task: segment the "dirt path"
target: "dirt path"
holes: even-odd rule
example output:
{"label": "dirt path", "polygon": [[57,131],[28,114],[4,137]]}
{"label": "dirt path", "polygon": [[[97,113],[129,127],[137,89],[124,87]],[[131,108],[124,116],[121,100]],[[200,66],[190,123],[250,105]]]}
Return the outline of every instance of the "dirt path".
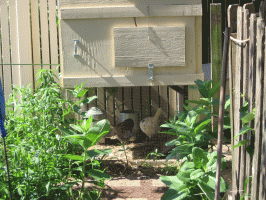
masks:
{"label": "dirt path", "polygon": [[[136,144],[132,143],[124,146],[129,149],[126,151],[129,163],[129,167],[127,167],[125,153],[122,147],[118,145],[97,145],[93,148],[102,149],[112,149],[112,153],[104,158],[102,165],[102,167],[106,168],[106,172],[114,178],[109,181],[105,181],[105,184],[110,187],[106,187],[102,193],[101,199],[106,200],[113,199],[120,200],[118,199],[145,200],[159,200],[168,188],[164,183],[159,180],[159,176],[170,175],[176,175],[176,171],[171,168],[168,169],[171,170],[167,172],[161,168],[166,166],[162,163],[166,159],[161,159],[156,165],[158,167],[152,167],[156,164],[153,160],[149,160],[146,167],[139,166],[144,160],[147,154],[153,151],[154,149],[148,145],[143,144]],[[226,182],[231,186],[231,160],[232,158],[230,145],[223,145],[223,154],[228,162],[227,169],[221,173]],[[174,163],[174,160],[171,162]]]}

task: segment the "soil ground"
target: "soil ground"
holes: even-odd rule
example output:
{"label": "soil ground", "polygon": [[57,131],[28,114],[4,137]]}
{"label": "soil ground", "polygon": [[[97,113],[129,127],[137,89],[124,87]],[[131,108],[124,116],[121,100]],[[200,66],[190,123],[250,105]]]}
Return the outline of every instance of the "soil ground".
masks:
{"label": "soil ground", "polygon": [[[116,144],[108,145],[99,145],[93,146],[94,149],[112,149],[112,153],[106,156],[100,168],[106,168],[106,173],[113,177],[111,181],[104,181],[107,186],[102,192],[101,199],[105,200],[114,199],[129,199],[142,200],[146,199],[151,200],[155,200],[160,199],[168,187],[158,179],[160,176],[169,175],[176,175],[176,168],[169,166],[169,163],[177,163],[173,160],[169,161],[168,168],[164,168],[167,164],[164,159],[159,158],[159,159],[156,163],[151,159],[145,161],[146,164],[139,166],[143,162],[148,153],[152,152],[153,150],[150,143],[132,143],[126,145],[127,160],[122,146]],[[223,145],[223,154],[228,162],[227,163],[227,168],[221,173],[224,179],[231,187],[231,162],[232,158],[230,145]],[[215,146],[213,150],[216,150]]]}

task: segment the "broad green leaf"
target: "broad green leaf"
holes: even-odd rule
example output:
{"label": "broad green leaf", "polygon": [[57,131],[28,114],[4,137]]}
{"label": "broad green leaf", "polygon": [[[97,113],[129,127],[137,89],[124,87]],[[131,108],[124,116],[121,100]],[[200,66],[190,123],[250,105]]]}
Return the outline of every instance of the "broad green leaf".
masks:
{"label": "broad green leaf", "polygon": [[89,150],[88,149],[87,154],[91,159],[93,157],[97,157],[101,155],[108,154],[110,154],[112,151],[112,149],[101,149],[103,150],[96,149],[92,149],[94,150]]}
{"label": "broad green leaf", "polygon": [[66,154],[68,155],[64,155],[63,158],[70,159],[71,160],[84,161],[84,157],[79,155]]}
{"label": "broad green leaf", "polygon": [[179,146],[178,146],[174,148],[171,152],[171,153],[178,154],[187,154],[187,155],[191,153],[192,151],[192,146],[193,148],[194,144],[184,144]]}
{"label": "broad green leaf", "polygon": [[161,125],[161,127],[170,128],[175,130],[175,132],[182,134],[187,134],[187,133],[189,129],[186,123],[178,121],[177,121],[175,125],[171,124],[170,123]]}
{"label": "broad green leaf", "polygon": [[253,113],[248,113],[248,114],[241,118],[243,124],[249,123],[251,121],[255,118],[255,114]]}
{"label": "broad green leaf", "polygon": [[166,143],[165,142],[165,146],[174,146],[181,145],[180,141],[178,140],[180,139],[175,139],[170,141]]}
{"label": "broad green leaf", "polygon": [[71,127],[75,130],[81,133],[85,132],[84,131],[81,126],[73,124],[70,124],[70,128]]}
{"label": "broad green leaf", "polygon": [[[215,190],[216,180],[216,174],[214,173],[209,173],[208,175],[203,177],[202,180],[203,183],[210,188],[210,189]],[[220,183],[220,192],[226,192],[226,184],[223,178],[221,176]]]}
{"label": "broad green leaf", "polygon": [[214,191],[210,188],[203,182],[199,182],[198,185],[199,187],[209,200],[213,200],[215,199],[215,195]]}
{"label": "broad green leaf", "polygon": [[209,88],[206,87],[206,83],[205,85],[204,82],[201,80],[196,80],[195,82],[198,87],[198,89],[200,93],[204,98],[208,98],[209,94]]}
{"label": "broad green leaf", "polygon": [[191,182],[190,175],[194,170],[195,172],[195,169],[188,169],[190,170],[183,171],[179,171],[177,175],[177,178],[182,181],[185,182]]}
{"label": "broad green leaf", "polygon": [[177,176],[161,176],[159,179],[165,184],[171,188],[173,188],[179,191],[185,189],[187,187],[184,183],[184,182],[178,179]]}
{"label": "broad green leaf", "polygon": [[196,122],[198,115],[196,111],[192,110],[190,111],[189,111],[185,120],[185,121],[190,128],[192,128]]}
{"label": "broad green leaf", "polygon": [[110,129],[110,124],[108,120],[105,119],[100,121],[95,124],[94,125],[94,126],[90,128],[86,134],[86,138],[92,142],[92,145],[94,145],[100,140],[102,136],[108,133],[109,133]]}
{"label": "broad green leaf", "polygon": [[77,94],[77,98],[81,98],[85,95],[88,90],[86,89],[84,89]]}
{"label": "broad green leaf", "polygon": [[97,96],[94,96],[86,98],[85,99],[81,101],[81,106],[87,104],[91,103],[93,100],[97,99]]}
{"label": "broad green leaf", "polygon": [[238,142],[238,144],[233,146],[232,149],[233,149],[237,147],[239,147],[247,144],[251,141],[248,139],[244,139],[246,140],[242,140]]}
{"label": "broad green leaf", "polygon": [[195,165],[196,166],[194,167],[199,169],[206,165],[208,161],[207,157],[204,152],[203,149],[202,149],[198,147],[194,147],[192,150],[193,160]]}
{"label": "broad green leaf", "polygon": [[174,189],[171,188],[167,190],[162,197],[161,200],[181,200],[186,199],[189,194],[190,193],[188,188],[184,189],[185,190],[178,191]]}
{"label": "broad green leaf", "polygon": [[214,151],[216,152],[212,152],[211,154],[208,154],[208,158],[209,160],[206,165],[207,166],[203,166],[204,170],[207,171],[214,171],[216,170],[217,160],[217,151]]}
{"label": "broad green leaf", "polygon": [[87,129],[88,131],[91,126],[92,120],[93,122],[93,118],[91,115],[86,121],[86,125],[85,126],[86,131],[87,133]]}
{"label": "broad green leaf", "polygon": [[242,127],[240,131],[240,132],[233,138],[238,139],[236,138],[243,134],[247,133],[249,130],[254,130],[251,128],[247,125],[246,125]]}
{"label": "broad green leaf", "polygon": [[197,134],[198,133],[206,127],[211,121],[211,119],[208,119],[204,121],[199,124],[194,130],[194,134]]}
{"label": "broad green leaf", "polygon": [[109,175],[102,171],[97,169],[92,169],[88,171],[89,175],[93,177],[95,179],[99,181],[102,180],[108,180],[112,178],[109,176]]}
{"label": "broad green leaf", "polygon": [[185,162],[181,167],[179,171],[186,171],[191,169],[195,169],[195,165],[194,162]]}
{"label": "broad green leaf", "polygon": [[198,169],[194,171],[190,174],[190,179],[193,180],[198,180],[206,174],[202,169]]}
{"label": "broad green leaf", "polygon": [[212,87],[209,92],[209,96],[207,97],[212,98],[216,92],[220,89],[221,81],[220,81]]}

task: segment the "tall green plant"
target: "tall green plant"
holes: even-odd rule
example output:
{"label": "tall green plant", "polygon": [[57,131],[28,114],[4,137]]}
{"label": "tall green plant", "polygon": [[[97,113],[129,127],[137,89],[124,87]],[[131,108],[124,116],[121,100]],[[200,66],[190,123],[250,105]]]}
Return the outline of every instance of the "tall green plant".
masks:
{"label": "tall green plant", "polygon": [[[217,152],[208,153],[204,152],[201,148],[197,147],[193,147],[191,155],[189,155],[189,159],[185,161],[175,176],[161,176],[160,180],[170,187],[169,188],[162,197],[162,200],[171,200],[169,199],[181,200],[185,199],[190,200],[205,199],[212,200],[214,199],[214,195],[216,179],[215,175],[216,169]],[[223,178],[221,178],[221,185],[220,192],[226,192],[227,186]],[[226,163],[225,159],[222,159],[222,170],[226,168]]]}
{"label": "tall green plant", "polygon": [[[81,172],[82,189],[81,198],[90,199],[94,200],[99,198],[101,193],[96,190],[90,191],[87,194],[85,191],[85,186],[84,188],[86,173],[90,177],[94,178],[96,181],[88,181],[98,186],[105,187],[104,180],[112,178],[108,174],[98,169],[93,169],[93,161],[96,162],[98,161],[92,159],[97,155],[103,154],[107,154],[111,153],[111,149],[106,150],[102,151],[96,149],[87,151],[88,148],[96,144],[100,140],[103,135],[107,134],[110,130],[110,123],[106,120],[102,120],[98,122],[93,126],[91,128],[92,116],[86,120],[84,119],[82,123],[77,125],[73,124],[69,125],[79,133],[77,134],[70,129],[59,128],[61,132],[65,135],[64,137],[72,143],[78,145],[82,147],[83,153],[82,155],[68,154],[63,156],[64,158],[69,159],[73,161],[77,161],[77,165],[81,163],[83,165],[72,170]],[[86,168],[87,163],[85,162],[90,160],[91,162],[92,169],[87,171]]]}

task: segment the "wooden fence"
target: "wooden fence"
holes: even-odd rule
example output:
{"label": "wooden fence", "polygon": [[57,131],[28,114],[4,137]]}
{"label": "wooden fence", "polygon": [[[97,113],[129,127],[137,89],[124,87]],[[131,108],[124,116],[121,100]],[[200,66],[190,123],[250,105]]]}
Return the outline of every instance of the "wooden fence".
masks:
{"label": "wooden fence", "polygon": [[[266,123],[266,96],[264,95],[266,86],[266,74],[264,71],[266,62],[265,61],[265,2],[260,7],[260,13],[255,13],[254,4],[246,4],[242,6],[234,5],[230,5],[228,9],[228,24],[231,28],[232,32],[230,45],[229,62],[230,87],[232,104],[231,103],[232,117],[232,136],[237,136],[243,126],[241,118],[240,111],[246,100],[248,103],[248,111],[250,114],[255,107],[255,117],[254,122],[250,122],[249,127],[254,128],[255,132],[254,136],[249,132],[236,138],[232,137],[232,145],[237,145],[239,141],[250,140],[248,144],[233,149],[232,194],[233,199],[239,199],[246,192],[245,199],[266,200],[266,131],[265,127]],[[254,150],[253,157],[245,150],[248,145]],[[247,187],[245,192],[245,181],[249,176],[253,176],[247,183]]]}

